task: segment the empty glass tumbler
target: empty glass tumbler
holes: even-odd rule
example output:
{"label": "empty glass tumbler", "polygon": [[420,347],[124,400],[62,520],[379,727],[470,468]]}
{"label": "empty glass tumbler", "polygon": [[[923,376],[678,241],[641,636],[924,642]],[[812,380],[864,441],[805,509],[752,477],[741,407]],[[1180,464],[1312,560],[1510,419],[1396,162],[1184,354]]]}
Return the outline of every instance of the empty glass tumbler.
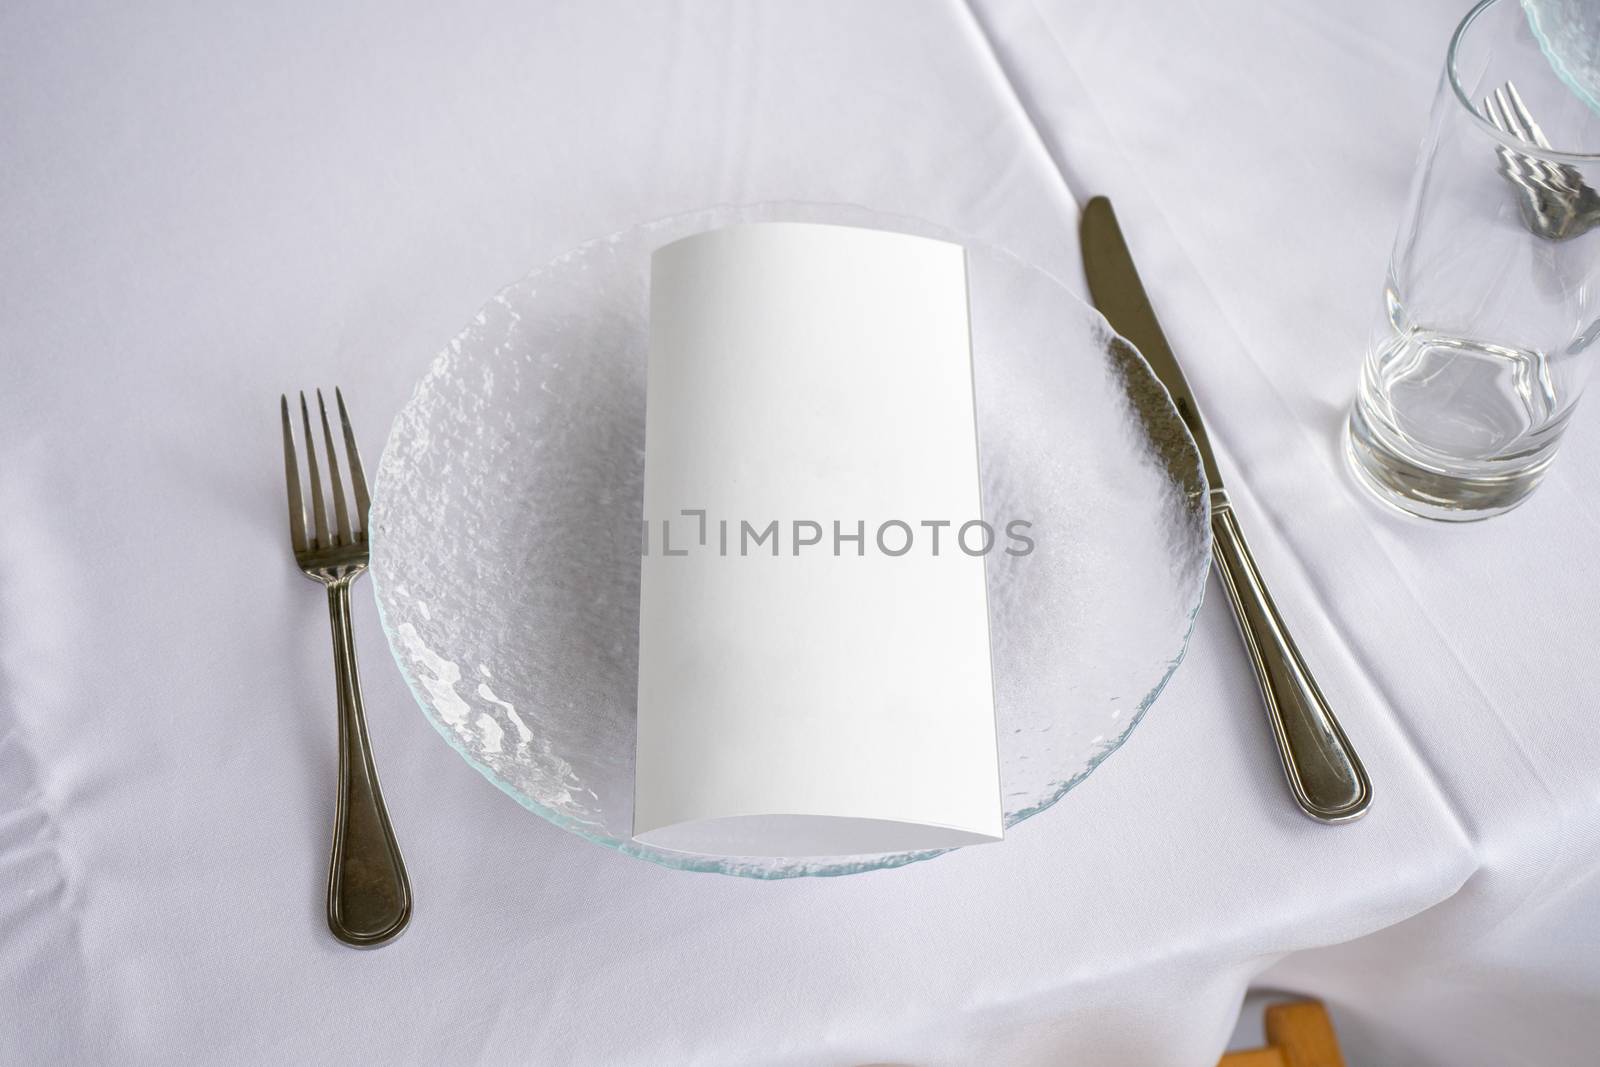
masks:
{"label": "empty glass tumbler", "polygon": [[1457,521],[1490,517],[1518,505],[1535,487],[1551,461],[1583,387],[1600,327],[1600,24],[1600,0],[1484,0],[1467,15],[1453,37],[1402,224],[1391,257],[1380,324],[1364,363],[1348,434],[1349,457],[1360,480],[1386,501],[1417,515]]}

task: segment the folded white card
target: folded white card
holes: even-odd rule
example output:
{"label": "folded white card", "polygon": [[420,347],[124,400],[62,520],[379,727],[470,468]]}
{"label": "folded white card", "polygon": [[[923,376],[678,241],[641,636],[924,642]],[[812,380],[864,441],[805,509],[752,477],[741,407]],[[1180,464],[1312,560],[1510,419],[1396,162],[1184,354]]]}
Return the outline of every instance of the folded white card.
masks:
{"label": "folded white card", "polygon": [[652,264],[634,836],[656,847],[720,855],[840,855],[949,847],[995,840],[1002,836],[990,657],[964,251],[946,242],[857,228],[771,222],[700,233],[657,250]]}

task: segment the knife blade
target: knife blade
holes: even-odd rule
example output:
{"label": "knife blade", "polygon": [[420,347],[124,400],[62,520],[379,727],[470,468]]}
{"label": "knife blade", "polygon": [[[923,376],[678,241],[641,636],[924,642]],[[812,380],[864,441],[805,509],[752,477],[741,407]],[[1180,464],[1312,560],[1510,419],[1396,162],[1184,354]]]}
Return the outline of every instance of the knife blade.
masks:
{"label": "knife blade", "polygon": [[1083,210],[1080,228],[1082,252],[1091,299],[1119,335],[1129,341],[1144,357],[1168,391],[1199,452],[1208,484],[1215,491],[1223,484],[1194,395],[1163,332],[1128,249],[1109,199],[1102,196],[1091,199]]}
{"label": "knife blade", "polygon": [[1322,822],[1344,822],[1361,816],[1371,804],[1371,786],[1364,768],[1312,676],[1270,596],[1234,514],[1196,400],[1157,318],[1107,197],[1095,197],[1085,205],[1080,224],[1081,248],[1091,299],[1115,331],[1137,348],[1168,391],[1199,452],[1208,484],[1214,560],[1254,669],[1291,792],[1301,810]]}

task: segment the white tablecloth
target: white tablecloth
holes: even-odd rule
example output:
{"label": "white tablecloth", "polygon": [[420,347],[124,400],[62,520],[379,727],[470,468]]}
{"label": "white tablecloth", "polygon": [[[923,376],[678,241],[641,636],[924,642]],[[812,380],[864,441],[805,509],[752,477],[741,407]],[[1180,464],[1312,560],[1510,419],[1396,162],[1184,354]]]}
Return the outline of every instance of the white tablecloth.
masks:
{"label": "white tablecloth", "polygon": [[[187,5],[29,2],[0,11],[0,1062],[341,1062],[1206,1065],[1215,1061],[1252,982],[1327,997],[1352,1064],[1584,1064],[1600,1038],[1600,700],[1589,677],[1600,620],[1600,419],[1581,409],[1555,471],[1525,509],[1469,529],[1408,522],[1365,501],[1342,470],[1337,441],[1455,4],[1002,0],[974,3],[555,3]],[[357,618],[373,738],[418,901],[413,927],[393,946],[362,954],[333,942],[320,914],[336,757],[324,600],[290,566],[282,528],[277,393],[341,383],[369,458],[433,354],[498,286],[585,238],[720,201],[794,198],[856,202],[965,229],[1075,280],[1077,202],[1111,192],[1167,326],[1210,415],[1221,460],[1259,561],[1375,780],[1372,814],[1345,828],[1315,826],[1290,805],[1244,657],[1214,586],[1182,670],[1128,744],[1062,803],[993,846],[870,876],[767,884],[663,870],[584,843],[527,814],[459,761],[411,705],[364,595]]]}

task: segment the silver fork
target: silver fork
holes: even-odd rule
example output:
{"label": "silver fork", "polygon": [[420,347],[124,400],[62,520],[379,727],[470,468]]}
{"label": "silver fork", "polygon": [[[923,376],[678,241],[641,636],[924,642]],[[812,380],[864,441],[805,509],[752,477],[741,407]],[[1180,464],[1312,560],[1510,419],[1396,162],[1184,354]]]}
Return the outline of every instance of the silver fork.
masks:
{"label": "silver fork", "polygon": [[[1580,235],[1600,224],[1600,195],[1584,181],[1581,173],[1571,166],[1555,163],[1502,146],[1497,147],[1500,173],[1523,194],[1518,201],[1526,226],[1535,234],[1550,240],[1564,240]],[[1484,115],[1501,131],[1533,147],[1551,149],[1551,144],[1510,80],[1484,99]]]}
{"label": "silver fork", "polygon": [[354,512],[348,508],[333,436],[320,390],[316,392],[327,457],[335,528],[330,534],[313,429],[304,392],[299,397],[307,459],[313,529],[308,533],[288,399],[280,398],[290,531],[295,561],[304,574],[327,589],[332,624],[334,665],[338,689],[339,737],[339,780],[327,899],[327,916],[331,931],[342,941],[361,948],[379,945],[397,936],[409,922],[413,900],[403,862],[383,801],[366,730],[354,642],[350,602],[350,585],[368,568],[369,550],[365,524],[370,502],[359,454],[342,395],[335,391],[354,496]]}

